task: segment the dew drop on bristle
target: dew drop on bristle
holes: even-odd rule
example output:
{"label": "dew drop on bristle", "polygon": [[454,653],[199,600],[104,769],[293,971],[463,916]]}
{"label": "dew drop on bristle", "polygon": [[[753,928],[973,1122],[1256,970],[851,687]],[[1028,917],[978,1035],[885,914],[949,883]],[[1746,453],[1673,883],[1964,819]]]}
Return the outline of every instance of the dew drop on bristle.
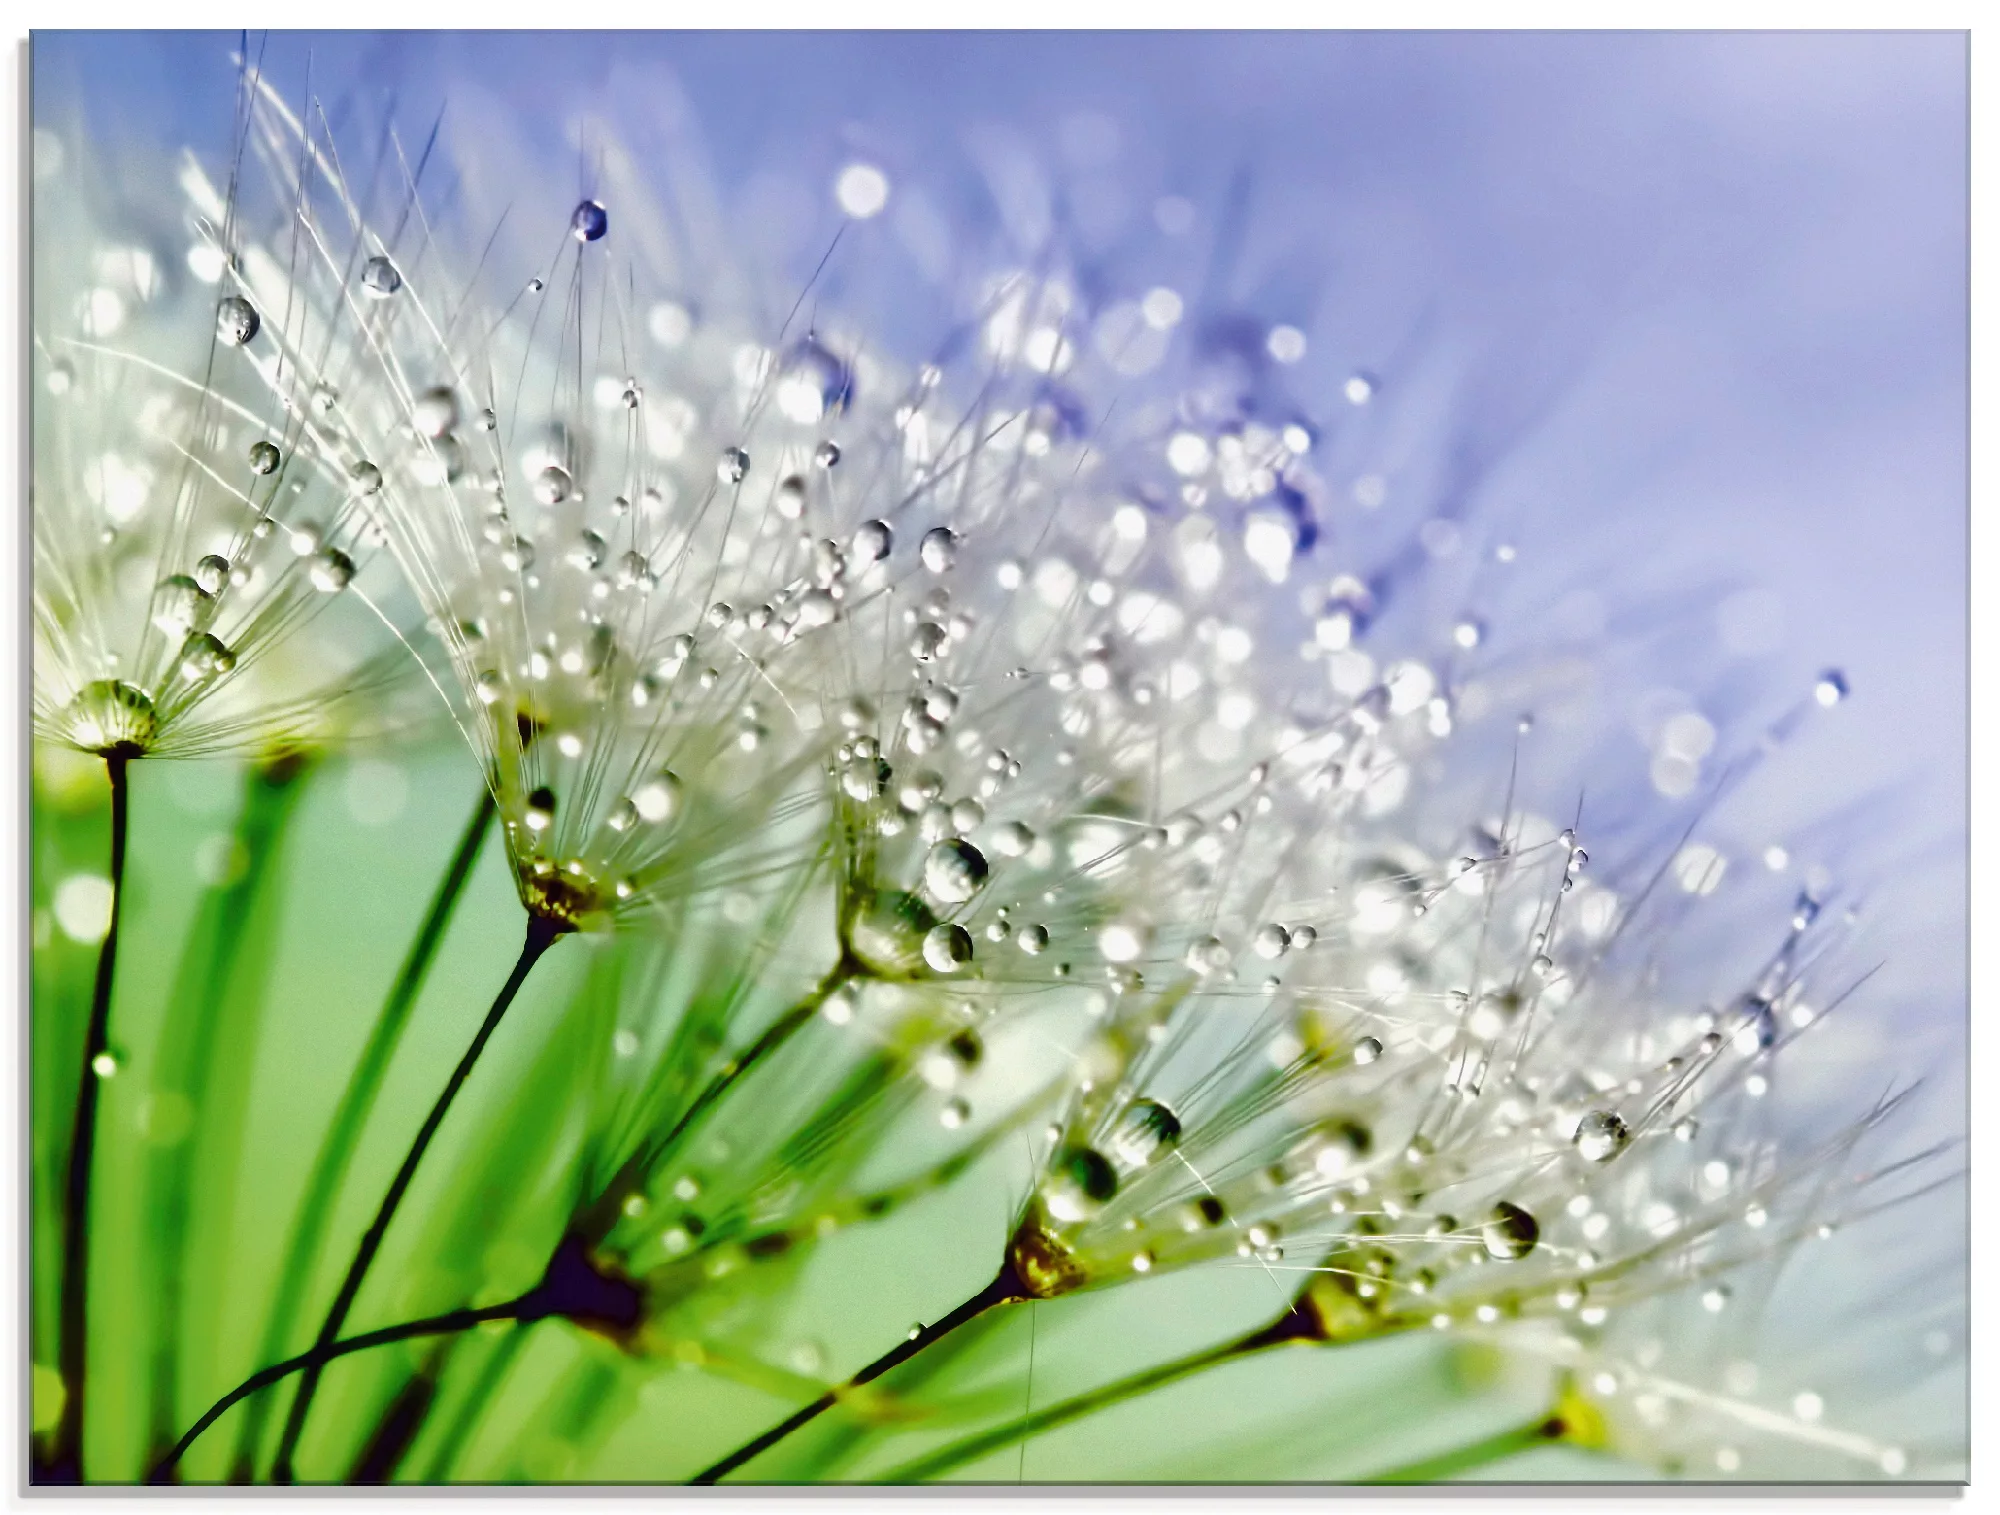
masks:
{"label": "dew drop on bristle", "polygon": [[322,593],[333,594],[342,590],[352,581],[356,567],[348,555],[332,547],[325,547],[313,556],[308,569],[308,577],[314,588]]}
{"label": "dew drop on bristle", "polygon": [[383,488],[383,476],[379,467],[370,461],[364,460],[355,463],[349,470],[349,493],[357,498],[373,496]]}
{"label": "dew drop on bristle", "polygon": [[1497,1260],[1520,1260],[1533,1252],[1539,1240],[1539,1225],[1534,1216],[1524,1209],[1507,1201],[1502,1201],[1495,1205],[1481,1227],[1481,1238],[1485,1253]]}
{"label": "dew drop on bristle", "polygon": [[926,532],[919,545],[919,558],[925,569],[934,574],[944,574],[956,564],[959,539],[949,528],[939,526]]}
{"label": "dew drop on bristle", "polygon": [[1580,1155],[1587,1160],[1596,1163],[1608,1162],[1622,1152],[1631,1139],[1631,1132],[1625,1121],[1613,1111],[1593,1111],[1583,1116],[1572,1139]]}
{"label": "dew drop on bristle", "polygon": [[608,213],[602,204],[594,200],[585,200],[578,204],[573,212],[570,223],[571,234],[580,242],[592,242],[602,239],[608,231]]}
{"label": "dew drop on bristle", "polygon": [[718,461],[716,471],[718,480],[725,484],[740,484],[749,472],[751,458],[745,449],[731,446],[723,451]]}
{"label": "dew drop on bristle", "polygon": [[179,636],[199,627],[205,622],[212,607],[213,597],[190,575],[174,574],[161,581],[154,592],[151,614],[152,624],[165,634]]}
{"label": "dew drop on bristle", "polygon": [[640,819],[650,824],[659,824],[672,819],[678,814],[681,805],[684,787],[679,777],[670,771],[664,770],[632,793],[631,801]]}
{"label": "dew drop on bristle", "polygon": [[240,296],[228,296],[219,303],[217,314],[217,333],[221,340],[228,345],[240,347],[252,341],[261,328],[261,318],[249,300]]}
{"label": "dew drop on bristle", "polygon": [[778,411],[795,424],[809,426],[844,410],[850,398],[850,382],[845,364],[810,335],[793,346],[783,359],[773,392]]}
{"label": "dew drop on bristle", "polygon": [[946,904],[961,904],[971,899],[985,882],[989,871],[986,859],[978,849],[963,839],[954,838],[940,841],[932,847],[924,863],[923,876],[925,889],[934,898]]}
{"label": "dew drop on bristle", "polygon": [[846,926],[847,945],[854,958],[869,970],[891,979],[919,974],[925,966],[923,949],[925,940],[936,919],[920,898],[900,891],[876,891],[864,900]]}
{"label": "dew drop on bristle", "polygon": [[1820,675],[1814,687],[1814,698],[1821,707],[1831,708],[1847,698],[1850,692],[1850,686],[1844,674],[1838,670],[1827,670]]}
{"label": "dew drop on bristle", "polygon": [[557,465],[551,465],[540,470],[535,479],[533,487],[534,498],[542,505],[551,507],[560,504],[569,498],[573,485],[573,480],[567,470]]}
{"label": "dew drop on bristle", "polygon": [[248,451],[248,461],[252,473],[261,476],[268,476],[276,471],[281,461],[281,455],[278,448],[268,440],[259,440],[251,445]]}
{"label": "dew drop on bristle", "polygon": [[411,424],[421,436],[433,439],[441,438],[454,429],[458,421],[458,407],[455,392],[447,386],[438,386],[425,391],[413,402],[411,413]]}
{"label": "dew drop on bristle", "polygon": [[1051,1217],[1059,1222],[1072,1223],[1086,1220],[1098,1213],[1118,1192],[1118,1178],[1115,1168],[1103,1154],[1090,1147],[1076,1146],[1067,1149],[1058,1157],[1041,1192],[1042,1201]]}
{"label": "dew drop on bristle", "polygon": [[1121,1116],[1109,1141],[1112,1155],[1127,1167],[1136,1168],[1147,1166],[1179,1143],[1182,1130],[1181,1121],[1167,1105],[1150,1099],[1141,1099],[1133,1102]]}
{"label": "dew drop on bristle", "polygon": [[925,962],[933,971],[944,974],[955,973],[973,960],[974,945],[970,936],[962,927],[951,923],[943,923],[932,928],[925,936],[922,946],[922,954]]}
{"label": "dew drop on bristle", "polygon": [[524,810],[524,823],[530,831],[538,833],[548,830],[554,820],[556,801],[552,790],[545,786],[532,790],[527,798]]}
{"label": "dew drop on bristle", "polygon": [[378,255],[365,260],[361,280],[364,291],[373,299],[386,299],[399,292],[403,282],[401,274],[389,258]]}
{"label": "dew drop on bristle", "polygon": [[196,632],[188,636],[182,647],[179,662],[179,673],[189,684],[198,684],[231,672],[237,663],[233,652],[212,633]]}
{"label": "dew drop on bristle", "polygon": [[841,457],[841,450],[833,441],[823,441],[815,448],[814,459],[815,465],[824,470],[829,470],[837,465]]}
{"label": "dew drop on bristle", "polygon": [[227,585],[230,579],[231,566],[228,560],[220,555],[211,554],[203,557],[197,562],[193,577],[202,591],[211,596],[219,594]]}
{"label": "dew drop on bristle", "polygon": [[893,549],[893,533],[888,524],[878,519],[863,521],[856,529],[850,542],[850,550],[857,565],[867,567],[888,557]]}
{"label": "dew drop on bristle", "polygon": [[1036,956],[1047,950],[1050,940],[1050,935],[1046,927],[1039,924],[1031,924],[1021,928],[1017,933],[1015,939],[1016,946],[1027,955]]}
{"label": "dew drop on bristle", "polygon": [[143,750],[150,747],[159,732],[153,699],[135,685],[115,680],[100,680],[85,686],[64,710],[60,723],[65,738],[84,751]]}

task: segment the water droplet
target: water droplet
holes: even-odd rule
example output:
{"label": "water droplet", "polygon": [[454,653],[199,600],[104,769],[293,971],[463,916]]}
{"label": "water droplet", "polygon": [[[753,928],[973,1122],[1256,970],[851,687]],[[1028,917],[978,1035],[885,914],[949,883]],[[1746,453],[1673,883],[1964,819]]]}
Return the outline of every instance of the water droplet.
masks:
{"label": "water droplet", "polygon": [[1481,1227],[1481,1238],[1486,1254],[1498,1260],[1517,1260],[1527,1257],[1535,1248],[1539,1239],[1539,1225],[1534,1216],[1524,1209],[1507,1201],[1501,1201],[1494,1207]]}
{"label": "water droplet", "polygon": [[228,560],[220,555],[211,554],[203,557],[196,564],[193,577],[202,591],[211,596],[219,594],[228,584],[231,574],[231,566]]}
{"label": "water droplet", "polygon": [[1850,694],[1850,687],[1844,674],[1838,670],[1827,670],[1821,674],[1814,687],[1814,698],[1820,706],[1829,708],[1842,702]]}
{"label": "water droplet", "polygon": [[949,635],[944,627],[932,621],[922,621],[914,628],[909,646],[910,655],[919,662],[931,662],[942,656],[950,640]]}
{"label": "water droplet", "polygon": [[81,750],[104,753],[119,749],[144,749],[150,747],[159,729],[152,699],[136,686],[116,680],[100,680],[83,687],[65,710],[60,724],[66,738]]}
{"label": "water droplet", "polygon": [[640,818],[651,824],[658,824],[668,820],[678,813],[684,791],[683,783],[672,771],[662,770],[658,775],[632,793],[631,801]]}
{"label": "water droplet", "polygon": [[527,797],[523,815],[524,824],[531,832],[538,833],[547,831],[554,821],[556,800],[552,790],[545,786],[534,789]]}
{"label": "water droplet", "polygon": [[447,386],[436,386],[421,393],[413,403],[410,422],[421,436],[436,439],[444,436],[456,427],[458,419],[458,406],[455,392]]}
{"label": "water droplet", "polygon": [[367,497],[379,493],[383,486],[383,476],[380,468],[371,461],[363,460],[356,462],[349,470],[349,493],[356,497]]}
{"label": "water droplet", "polygon": [[1622,1152],[1631,1139],[1631,1131],[1627,1124],[1617,1113],[1608,1111],[1592,1111],[1583,1117],[1574,1134],[1573,1141],[1580,1155],[1589,1161],[1596,1163],[1608,1162]]}
{"label": "water droplet", "polygon": [[814,629],[833,623],[838,617],[839,605],[827,589],[813,589],[800,598],[797,608],[797,626],[803,629]]}
{"label": "water droplet", "polygon": [[940,574],[947,572],[955,565],[959,541],[957,535],[948,528],[940,526],[927,531],[920,542],[919,557],[924,568],[933,573]]}
{"label": "water droplet", "polygon": [[1356,1064],[1366,1066],[1378,1060],[1383,1055],[1384,1047],[1380,1039],[1371,1036],[1361,1038],[1355,1045],[1353,1052],[1353,1059]]}
{"label": "water droplet", "polygon": [[730,447],[723,451],[718,461],[716,470],[718,480],[725,484],[736,484],[742,482],[751,467],[748,452],[739,447]]}
{"label": "water droplet", "polygon": [[969,842],[957,837],[938,842],[929,852],[924,863],[923,876],[925,889],[934,898],[946,904],[959,904],[970,900],[987,879],[988,866],[983,854]]}
{"label": "water droplet", "polygon": [[1321,1177],[1330,1179],[1343,1178],[1351,1174],[1365,1161],[1372,1149],[1372,1132],[1365,1126],[1350,1119],[1329,1123],[1317,1133],[1320,1143],[1314,1155],[1314,1167]]}
{"label": "water droplet", "polygon": [[856,530],[850,544],[851,555],[859,566],[864,568],[888,557],[893,548],[893,533],[888,524],[878,519],[863,521]]}
{"label": "water droplet", "polygon": [[1073,1146],[1060,1153],[1042,1190],[1042,1200],[1051,1217],[1059,1222],[1072,1223],[1086,1220],[1099,1212],[1118,1193],[1117,1171],[1104,1155],[1089,1147]]}
{"label": "water droplet", "polygon": [[1253,936],[1251,945],[1253,950],[1258,956],[1268,960],[1273,960],[1284,955],[1291,943],[1290,935],[1281,924],[1271,923],[1259,928]]}
{"label": "water droplet", "polygon": [[366,260],[361,277],[363,289],[373,299],[387,299],[401,289],[403,281],[400,272],[388,257],[377,255]]}
{"label": "water droplet", "polygon": [[608,215],[604,206],[595,200],[586,200],[579,203],[574,210],[570,222],[571,234],[580,242],[592,242],[602,239],[608,231]]}
{"label": "water droplet", "polygon": [[1023,952],[1031,956],[1040,955],[1049,946],[1050,936],[1046,927],[1038,924],[1031,924],[1021,928],[1015,936],[1016,946]]}
{"label": "water droplet", "polygon": [[1146,1166],[1179,1143],[1182,1132],[1181,1121],[1167,1105],[1150,1099],[1134,1100],[1120,1117],[1109,1143],[1112,1155],[1127,1167],[1137,1168]]}
{"label": "water droplet", "polygon": [[810,335],[794,345],[784,358],[773,393],[779,412],[797,425],[812,425],[844,409],[850,397],[849,373],[842,361]]}
{"label": "water droplet", "polygon": [[267,440],[259,440],[251,445],[248,451],[248,461],[252,473],[261,476],[268,476],[276,471],[281,461],[281,455],[278,448]]}
{"label": "water droplet", "polygon": [[312,558],[308,572],[309,579],[315,589],[330,594],[339,592],[351,582],[355,572],[355,565],[348,555],[332,547],[324,547]]}
{"label": "water droplet", "polygon": [[572,477],[567,470],[557,465],[549,465],[539,472],[533,484],[533,493],[536,500],[544,506],[555,506],[569,498],[573,487]]}
{"label": "water droplet", "polygon": [[923,939],[922,952],[926,964],[934,971],[940,973],[954,973],[971,961],[974,954],[974,944],[969,934],[961,927],[952,923],[943,923],[932,928]]}
{"label": "water droplet", "polygon": [[833,441],[823,441],[815,448],[814,463],[820,468],[829,470],[837,465],[841,457],[841,449]]}
{"label": "water droplet", "polygon": [[91,1060],[91,1070],[100,1079],[110,1079],[116,1076],[122,1067],[116,1055],[107,1050],[95,1054]]}
{"label": "water droplet", "polygon": [[236,666],[235,655],[218,638],[207,632],[196,632],[188,636],[181,649],[179,667],[180,675],[190,683],[198,683],[227,674]]}
{"label": "water droplet", "polygon": [[261,328],[261,317],[249,300],[240,296],[228,296],[219,303],[217,314],[217,332],[220,339],[228,345],[240,347],[250,342]]}
{"label": "water droplet", "polygon": [[181,636],[205,624],[213,606],[213,595],[204,590],[195,578],[185,574],[176,574],[163,579],[156,588],[151,613],[152,625],[170,636]]}
{"label": "water droplet", "polygon": [[914,976],[924,968],[923,941],[937,920],[922,900],[902,891],[876,891],[865,898],[844,927],[850,952],[863,966],[887,978]]}

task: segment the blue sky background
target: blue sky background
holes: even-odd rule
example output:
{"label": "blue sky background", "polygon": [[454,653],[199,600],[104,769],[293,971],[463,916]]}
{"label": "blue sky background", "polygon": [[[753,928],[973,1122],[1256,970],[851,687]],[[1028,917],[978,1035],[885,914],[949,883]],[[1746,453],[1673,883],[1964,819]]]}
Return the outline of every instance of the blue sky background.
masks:
{"label": "blue sky background", "polygon": [[[1424,343],[1478,355],[1469,432],[1504,439],[1509,461],[1482,485],[1556,548],[1577,541],[1611,604],[1678,584],[1764,591],[1772,683],[1802,689],[1822,665],[1847,669],[1856,697],[1783,765],[1783,794],[1769,798],[1776,828],[1883,793],[1869,850],[1890,872],[1891,939],[1930,942],[1904,984],[1953,1020],[1963,1013],[1966,666],[1966,41],[1956,34],[353,34],[274,34],[265,64],[283,87],[373,119],[385,111],[419,137],[441,110],[474,225],[517,194],[561,206],[591,174],[573,124],[588,114],[613,122],[643,159],[649,141],[700,153],[731,232],[791,279],[809,272],[835,220],[825,185],[850,155],[884,163],[901,196],[960,237],[1024,241],[1036,210],[1031,164],[1084,191],[1072,235],[1095,263],[1135,289],[1160,278],[1312,338],[1301,381],[1332,388],[1355,367],[1395,376],[1403,354]],[[33,55],[37,123],[81,119],[107,147],[189,141],[212,158],[230,131],[232,34],[38,34]],[[908,270],[913,233],[892,214],[869,226],[854,282],[881,307],[887,339],[921,340],[946,303]],[[1196,207],[1196,231],[1177,245],[1148,213],[1168,193]]]}

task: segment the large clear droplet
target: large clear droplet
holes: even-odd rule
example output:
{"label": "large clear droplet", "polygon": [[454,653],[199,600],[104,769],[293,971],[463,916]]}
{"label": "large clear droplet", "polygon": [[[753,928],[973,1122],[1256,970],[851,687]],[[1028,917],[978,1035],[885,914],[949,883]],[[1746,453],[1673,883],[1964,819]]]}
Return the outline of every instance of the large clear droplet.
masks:
{"label": "large clear droplet", "polygon": [[876,518],[862,522],[856,530],[851,541],[851,553],[858,566],[865,568],[889,556],[893,546],[893,532],[887,523]]}
{"label": "large clear droplet", "polygon": [[234,669],[236,662],[233,652],[215,636],[207,632],[196,632],[188,636],[181,649],[179,667],[180,675],[190,683],[200,683],[226,674]]}
{"label": "large clear droplet", "polygon": [[228,560],[220,555],[209,554],[197,561],[193,577],[203,592],[211,596],[219,594],[229,583],[231,572],[231,566]]}
{"label": "large clear droplet", "polygon": [[268,476],[276,471],[281,461],[280,450],[268,440],[259,440],[251,445],[248,451],[248,460],[252,473],[261,476]]}
{"label": "large clear droplet", "polygon": [[557,465],[549,465],[541,470],[534,481],[533,492],[535,499],[544,506],[554,506],[566,500],[572,492],[573,480],[568,471]]}
{"label": "large clear droplet", "polygon": [[371,297],[377,299],[386,299],[395,294],[402,286],[402,276],[389,258],[378,255],[366,260],[362,273],[362,284],[365,292]]}
{"label": "large clear droplet", "polygon": [[544,785],[535,789],[528,795],[524,810],[524,822],[530,831],[538,833],[545,831],[552,825],[555,813],[556,800],[552,790]]}
{"label": "large clear droplet", "polygon": [[213,595],[202,588],[195,578],[184,574],[176,574],[163,579],[155,589],[150,617],[154,626],[170,636],[182,636],[205,625],[213,607]]}
{"label": "large clear droplet", "polygon": [[943,923],[934,927],[925,935],[922,951],[925,963],[935,972],[946,974],[955,973],[973,960],[974,945],[970,936],[962,927],[952,923]]}
{"label": "large clear droplet", "polygon": [[1579,1154],[1587,1160],[1596,1163],[1608,1162],[1622,1151],[1632,1138],[1628,1124],[1616,1113],[1609,1111],[1593,1111],[1586,1114],[1578,1124],[1573,1140]]}
{"label": "large clear droplet", "polygon": [[736,484],[742,482],[749,470],[750,460],[748,452],[739,447],[731,447],[724,450],[717,463],[717,479],[724,484]]}
{"label": "large clear droplet", "polygon": [[1117,1171],[1103,1154],[1090,1147],[1072,1146],[1059,1155],[1041,1191],[1042,1201],[1050,1216],[1059,1222],[1072,1223],[1084,1221],[1099,1213],[1118,1191]]}
{"label": "large clear droplet", "polygon": [[1145,1167],[1178,1144],[1182,1130],[1181,1121],[1167,1105],[1150,1099],[1140,1099],[1133,1102],[1120,1117],[1109,1143],[1112,1155],[1125,1166],[1134,1168]]}
{"label": "large clear droplet", "polygon": [[920,543],[919,556],[923,566],[932,573],[941,574],[950,570],[956,563],[959,539],[949,528],[939,526],[926,532]]}
{"label": "large clear droplet", "polygon": [[348,555],[334,547],[324,547],[309,560],[308,577],[314,588],[322,593],[331,594],[340,592],[352,581],[356,566]]}
{"label": "large clear droplet", "polygon": [[145,750],[157,737],[158,724],[153,701],[143,690],[124,682],[103,679],[85,686],[65,709],[60,726],[66,739],[84,751],[107,753],[120,749]]}
{"label": "large clear droplet", "polygon": [[988,868],[985,858],[976,847],[959,837],[937,842],[926,857],[923,873],[925,890],[934,898],[946,904],[960,904],[971,899],[986,880]]}
{"label": "large clear droplet", "polygon": [[1497,1260],[1520,1260],[1534,1251],[1539,1239],[1539,1225],[1534,1216],[1524,1209],[1508,1201],[1500,1201],[1491,1211],[1481,1227],[1481,1240],[1487,1254]]}
{"label": "large clear droplet", "polygon": [[900,891],[876,891],[863,900],[845,926],[849,952],[867,969],[888,979],[918,975],[925,966],[923,949],[926,936],[937,920],[920,898]]}
{"label": "large clear droplet", "polygon": [[810,335],[799,342],[785,355],[774,390],[774,399],[781,414],[798,425],[812,425],[843,409],[849,399],[849,379],[845,364]]}
{"label": "large clear droplet", "polygon": [[250,342],[261,328],[261,317],[249,300],[241,296],[228,296],[219,303],[217,314],[217,332],[220,339],[228,345],[240,347]]}
{"label": "large clear droplet", "polygon": [[571,234],[580,242],[592,242],[602,239],[608,231],[608,214],[604,206],[596,200],[584,200],[575,207],[570,222]]}
{"label": "large clear droplet", "polygon": [[434,439],[442,437],[453,430],[458,421],[458,407],[455,392],[448,386],[437,386],[425,391],[412,404],[411,423],[420,435]]}
{"label": "large clear droplet", "polygon": [[684,791],[682,781],[671,771],[664,770],[632,793],[631,800],[640,818],[650,824],[662,823],[674,817],[679,811]]}

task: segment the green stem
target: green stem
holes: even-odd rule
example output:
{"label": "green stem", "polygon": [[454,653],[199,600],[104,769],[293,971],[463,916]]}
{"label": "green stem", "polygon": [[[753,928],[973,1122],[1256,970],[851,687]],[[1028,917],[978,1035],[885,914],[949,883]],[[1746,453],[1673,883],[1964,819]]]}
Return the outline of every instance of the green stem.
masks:
{"label": "green stem", "polygon": [[[283,1351],[287,1329],[298,1312],[338,1196],[391,1061],[467,883],[496,810],[491,795],[483,790],[373,1027],[359,1061],[349,1079],[314,1162],[287,1247],[263,1337],[253,1361],[269,1361]],[[245,1414],[232,1459],[232,1481],[248,1481],[275,1397],[260,1398]]]}
{"label": "green stem", "polygon": [[[244,860],[241,875],[208,889],[188,936],[163,1025],[152,1078],[153,1099],[185,1098],[192,1126],[183,1139],[154,1149],[146,1161],[148,1227],[152,1256],[148,1290],[158,1324],[153,1340],[150,1382],[151,1456],[170,1441],[177,1421],[189,1275],[200,1271],[189,1256],[190,1217],[201,1185],[197,1176],[204,1148],[232,1167],[240,1152],[240,1121],[254,1064],[255,1012],[262,1007],[255,968],[261,944],[251,921],[266,892],[307,763],[292,755],[253,767],[245,776],[244,799],[232,839]],[[211,1195],[234,1192],[226,1181],[209,1185]]]}
{"label": "green stem", "polygon": [[827,1393],[693,1477],[690,1482],[701,1486],[715,1483],[833,1407],[844,1396],[894,1368],[991,1309],[1026,1297],[1025,1289],[1010,1260],[988,1285],[938,1321],[913,1332],[908,1338],[858,1372],[843,1385]]}
{"label": "green stem", "polygon": [[[429,1145],[488,1042],[538,960],[567,928],[544,917],[530,916],[523,948],[509,977],[416,1136],[362,1240],[320,1332],[316,1348],[333,1344]],[[272,1475],[275,1482],[292,1481],[294,1454],[321,1376],[320,1364],[309,1364],[285,1425]]]}
{"label": "green stem", "polygon": [[1452,1480],[1469,1471],[1538,1447],[1551,1444],[1563,1438],[1564,1424],[1558,1416],[1544,1415],[1524,1424],[1512,1427],[1471,1443],[1368,1477],[1370,1483],[1436,1483]]}
{"label": "green stem", "polygon": [[444,1482],[461,1455],[475,1428],[486,1403],[498,1389],[528,1336],[528,1332],[515,1330],[497,1345],[480,1370],[428,1460],[422,1481],[431,1485]]}
{"label": "green stem", "polygon": [[216,1402],[154,1467],[149,1482],[165,1483],[189,1448],[219,1417],[244,1398],[300,1370],[311,1372],[338,1358],[351,1353],[412,1338],[463,1331],[484,1322],[518,1318],[529,1296],[478,1309],[466,1308],[386,1327],[344,1340],[320,1343],[301,1355],[259,1371]]}
{"label": "green stem", "polygon": [[1142,1371],[951,1444],[883,1475],[877,1482],[904,1484],[928,1481],[980,1457],[1179,1380],[1277,1346],[1314,1341],[1311,1331],[1297,1323],[1306,1318],[1290,1309],[1278,1321],[1243,1336]]}
{"label": "green stem", "polygon": [[129,814],[128,752],[115,750],[104,756],[111,790],[110,918],[100,950],[88,1022],[66,1174],[58,1360],[64,1395],[61,1413],[42,1460],[33,1470],[34,1483],[82,1483],[82,1445],[86,1360],[90,1198],[99,1086],[96,1059],[108,1050],[108,1029],[123,900]]}

